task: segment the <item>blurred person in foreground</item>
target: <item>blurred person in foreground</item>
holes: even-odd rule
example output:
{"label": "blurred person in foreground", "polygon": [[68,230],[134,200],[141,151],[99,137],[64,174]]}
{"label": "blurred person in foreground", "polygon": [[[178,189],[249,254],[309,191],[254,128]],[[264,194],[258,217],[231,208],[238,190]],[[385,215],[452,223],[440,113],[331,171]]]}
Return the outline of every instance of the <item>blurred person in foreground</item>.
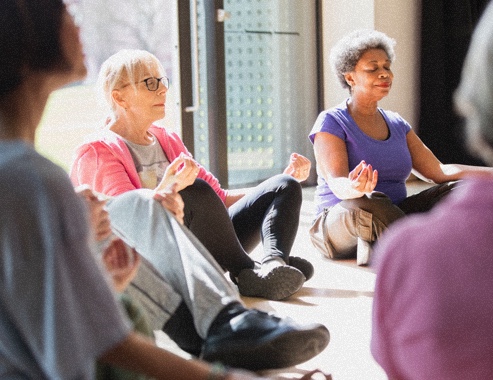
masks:
{"label": "blurred person in foreground", "polygon": [[[375,263],[377,275],[373,311],[373,332],[371,344],[372,354],[391,379],[415,379],[472,380],[493,378],[493,362],[490,357],[493,350],[493,254],[493,174],[476,172],[465,177],[462,185],[428,213],[409,217],[395,223],[375,246]],[[464,117],[468,148],[489,164],[493,164],[493,3],[489,3],[475,30],[463,68],[461,80],[454,99],[457,108]]]}

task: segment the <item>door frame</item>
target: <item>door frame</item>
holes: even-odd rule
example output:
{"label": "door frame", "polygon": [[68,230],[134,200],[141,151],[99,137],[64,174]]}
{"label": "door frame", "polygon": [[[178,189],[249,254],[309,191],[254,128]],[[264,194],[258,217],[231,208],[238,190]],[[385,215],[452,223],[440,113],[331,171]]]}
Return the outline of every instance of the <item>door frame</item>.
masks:
{"label": "door frame", "polygon": [[[205,42],[199,48],[205,48],[206,55],[207,79],[205,87],[200,89],[207,96],[207,111],[208,147],[209,166],[207,169],[213,173],[224,187],[228,188],[228,155],[225,63],[224,38],[224,23],[218,21],[218,10],[224,8],[224,0],[202,0],[202,8],[205,25]],[[191,3],[198,0],[177,0],[178,18],[178,33],[180,66],[182,139],[189,151],[195,156],[194,116],[193,112],[187,112],[186,108],[194,103],[193,95],[192,40]],[[313,91],[317,91],[318,105],[318,112],[322,111],[324,103],[324,94],[322,86],[323,81],[322,30],[322,0],[314,0],[316,12],[317,79],[318,87]],[[316,183],[316,177],[313,173],[303,185],[312,185]]]}
{"label": "door frame", "polygon": [[[206,53],[207,80],[205,86],[201,91],[205,91],[208,100],[207,105],[207,119],[209,155],[209,170],[217,177],[220,183],[227,187],[228,181],[227,140],[226,92],[225,83],[224,22],[217,22],[217,9],[223,9],[223,0],[217,0],[211,1],[203,0],[203,15],[205,22],[205,42],[202,47]],[[194,147],[194,117],[193,112],[189,112],[185,109],[193,103],[193,75],[192,42],[191,2],[196,0],[185,1],[177,0],[178,12],[178,20],[180,72],[181,94],[182,138],[185,144],[192,154],[195,154]]]}

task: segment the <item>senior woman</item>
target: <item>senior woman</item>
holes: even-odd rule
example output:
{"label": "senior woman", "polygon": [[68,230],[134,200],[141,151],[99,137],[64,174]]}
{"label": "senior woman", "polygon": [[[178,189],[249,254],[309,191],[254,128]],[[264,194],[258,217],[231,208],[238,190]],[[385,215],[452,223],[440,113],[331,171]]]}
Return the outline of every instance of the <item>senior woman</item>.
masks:
{"label": "senior woman", "polygon": [[[168,82],[161,64],[153,54],[140,50],[122,50],[112,56],[101,66],[98,85],[112,111],[112,116],[107,125],[77,149],[71,172],[71,178],[75,185],[88,184],[96,191],[113,196],[138,188],[149,188],[163,192],[170,183],[176,182],[185,205],[185,224],[195,235],[237,284],[241,295],[261,297],[274,300],[284,299],[294,294],[313,273],[313,266],[304,259],[289,256],[298,227],[301,204],[301,187],[298,181],[304,181],[308,176],[311,163],[308,159],[295,153],[291,154],[291,161],[283,174],[272,177],[249,191],[232,193],[222,189],[217,179],[208,171],[194,160],[178,135],[153,124],[164,117]],[[257,246],[262,240],[265,256],[260,264],[256,264],[247,254]]]}
{"label": "senior woman", "polygon": [[[318,178],[315,200],[317,208],[317,214],[310,232],[312,242],[322,253],[331,258],[345,258],[357,256],[357,264],[364,265],[370,261],[371,246],[391,223],[407,214],[428,211],[455,186],[457,180],[472,172],[491,172],[490,168],[478,167],[455,164],[442,164],[399,114],[380,108],[377,103],[390,93],[394,76],[391,67],[395,57],[394,49],[395,41],[383,33],[372,30],[357,30],[343,37],[331,50],[330,61],[332,69],[343,87],[349,89],[349,97],[336,107],[323,111],[318,117],[309,135],[314,147]],[[406,180],[412,172],[423,179],[436,185],[415,195],[407,197]]]}

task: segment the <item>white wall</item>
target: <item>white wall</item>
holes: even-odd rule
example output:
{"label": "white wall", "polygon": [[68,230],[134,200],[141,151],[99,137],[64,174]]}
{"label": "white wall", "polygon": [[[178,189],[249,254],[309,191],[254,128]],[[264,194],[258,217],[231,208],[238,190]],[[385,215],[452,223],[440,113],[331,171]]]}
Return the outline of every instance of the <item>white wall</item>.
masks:
{"label": "white wall", "polygon": [[395,77],[391,93],[379,104],[384,108],[399,112],[416,130],[418,121],[419,59],[419,47],[420,1],[396,0],[323,0],[322,5],[323,29],[324,87],[325,109],[338,104],[348,96],[347,90],[343,89],[332,73],[327,62],[330,49],[339,38],[353,30],[363,28],[375,29],[385,33],[396,40],[396,60],[393,67]]}

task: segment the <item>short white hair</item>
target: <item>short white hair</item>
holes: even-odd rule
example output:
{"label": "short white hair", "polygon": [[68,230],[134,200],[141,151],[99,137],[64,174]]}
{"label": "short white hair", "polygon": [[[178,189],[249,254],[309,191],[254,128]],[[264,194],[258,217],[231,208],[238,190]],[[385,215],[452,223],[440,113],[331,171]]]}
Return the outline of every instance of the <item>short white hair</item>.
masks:
{"label": "short white hair", "polygon": [[372,49],[383,49],[391,62],[395,62],[395,51],[394,53],[395,40],[387,36],[385,33],[369,29],[360,29],[347,34],[334,45],[330,52],[329,59],[330,66],[333,72],[343,87],[349,89],[350,87],[346,81],[344,75],[353,71],[357,63],[365,52]]}
{"label": "short white hair", "polygon": [[112,91],[122,86],[127,84],[131,86],[136,90],[136,81],[140,79],[145,73],[157,68],[163,76],[165,71],[161,63],[155,55],[145,50],[131,49],[123,49],[109,57],[102,65],[98,75],[97,86],[100,98],[104,102],[109,106],[112,111],[115,111],[116,105],[112,97]]}

